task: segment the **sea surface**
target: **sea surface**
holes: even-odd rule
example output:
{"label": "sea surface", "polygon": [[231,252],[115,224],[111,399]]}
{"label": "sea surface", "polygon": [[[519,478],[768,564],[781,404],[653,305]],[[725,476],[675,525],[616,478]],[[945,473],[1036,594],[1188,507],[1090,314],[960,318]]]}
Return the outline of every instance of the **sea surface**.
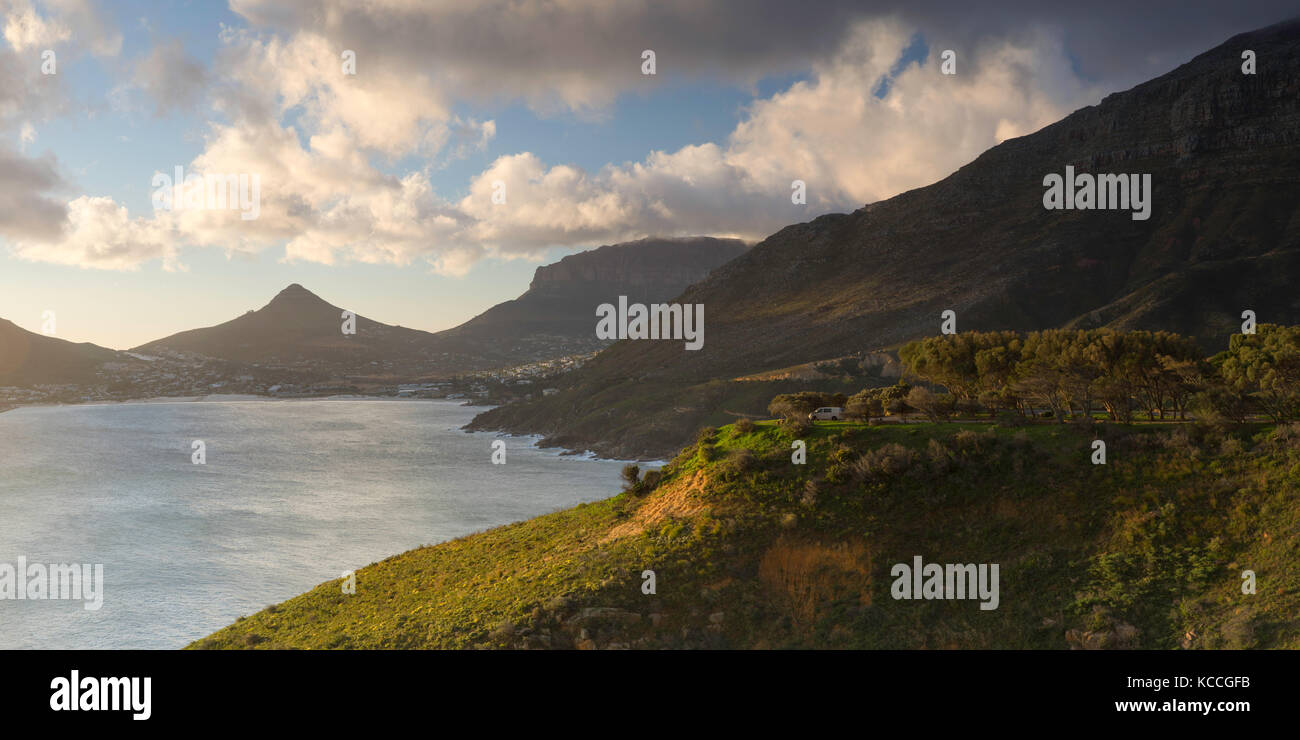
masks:
{"label": "sea surface", "polygon": [[[103,564],[103,607],[89,612],[80,600],[0,600],[0,648],[179,648],[247,615],[353,570],[404,551],[613,495],[618,491],[621,462],[568,456],[534,447],[534,438],[463,432],[459,429],[481,410],[451,401],[353,399],[265,400],[260,399],[22,407],[0,414],[0,563]],[[494,440],[506,443],[506,464],[491,464]],[[193,442],[204,442],[206,464],[193,463]]]}

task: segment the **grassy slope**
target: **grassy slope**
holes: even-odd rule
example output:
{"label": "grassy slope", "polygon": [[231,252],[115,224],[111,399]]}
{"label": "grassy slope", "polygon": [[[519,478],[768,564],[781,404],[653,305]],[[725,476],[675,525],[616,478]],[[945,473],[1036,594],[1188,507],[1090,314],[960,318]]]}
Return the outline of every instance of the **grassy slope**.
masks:
{"label": "grassy slope", "polygon": [[[766,423],[743,435],[730,426],[679,454],[654,492],[617,497],[401,554],[358,571],[356,594],[345,595],[337,580],[247,618],[191,645],[200,648],[725,647],[957,648],[1066,648],[1072,643],[1142,647],[1300,647],[1300,428],[1253,427],[1228,433],[1180,427],[1099,428],[1108,445],[1108,465],[1089,463],[1092,430],[1048,425],[1013,430],[972,424],[872,426],[827,423],[808,434],[808,465],[791,465],[789,434]],[[890,567],[918,555],[928,562],[1000,563],[1001,608],[982,612],[975,601],[895,601],[890,596]],[[912,451],[912,463],[879,460],[855,475],[853,462],[891,443]],[[644,568],[656,571],[657,595],[644,595],[640,587]],[[1243,569],[1257,572],[1258,594],[1241,594]]]}

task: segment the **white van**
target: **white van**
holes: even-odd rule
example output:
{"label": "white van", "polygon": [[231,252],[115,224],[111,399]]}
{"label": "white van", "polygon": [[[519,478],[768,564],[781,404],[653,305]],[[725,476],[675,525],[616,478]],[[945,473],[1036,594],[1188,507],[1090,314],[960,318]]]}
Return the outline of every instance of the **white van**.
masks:
{"label": "white van", "polygon": [[809,420],[828,420],[837,421],[844,418],[844,412],[842,407],[821,407],[810,413]]}

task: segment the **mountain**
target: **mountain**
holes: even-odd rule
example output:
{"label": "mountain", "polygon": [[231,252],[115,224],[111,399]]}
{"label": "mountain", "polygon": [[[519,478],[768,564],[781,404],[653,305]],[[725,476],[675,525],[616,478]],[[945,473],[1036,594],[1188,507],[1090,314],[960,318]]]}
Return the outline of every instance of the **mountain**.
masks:
{"label": "mountain", "polygon": [[559,262],[537,268],[528,290],[517,299],[501,303],[459,326],[439,333],[439,337],[455,342],[458,350],[512,364],[596,350],[608,343],[595,337],[596,307],[603,303],[617,303],[618,297],[627,295],[629,302],[652,303],[666,302],[720,266],[744,253],[748,246],[740,240],[705,237],[653,238],[606,246],[564,257]]}
{"label": "mountain", "polygon": [[437,362],[455,366],[466,360],[444,352],[435,336],[428,332],[385,324],[357,315],[354,334],[343,334],[343,309],[327,302],[299,284],[292,284],[275,296],[266,306],[216,326],[185,331],[138,347],[132,351],[146,354],[191,353],[233,362],[351,374],[417,374],[429,371]]}
{"label": "mountain", "polygon": [[342,308],[329,303],[297,283],[287,287],[262,308],[216,326],[184,331],[133,349],[145,354],[189,353],[232,362],[314,371],[319,374],[349,375],[430,376],[521,364],[595,350],[608,343],[595,338],[596,306],[625,294],[634,301],[666,302],[713,269],[745,251],[746,245],[738,240],[703,238],[653,239],[608,246],[566,257],[557,263],[538,268],[530,288],[520,298],[497,305],[458,327],[435,333],[388,325],[357,315],[355,334],[343,334]]}
{"label": "mountain", "polygon": [[[1195,337],[1208,350],[1223,349],[1249,309],[1263,322],[1300,323],[1300,217],[1300,19],[1238,36],[1165,75],[1078,111],[1030,135],[1003,142],[941,181],[844,214],[834,214],[782,229],[684,292],[678,300],[707,306],[705,346],[688,352],[676,341],[622,341],[604,351],[566,381],[557,395],[491,410],[476,419],[472,428],[544,433],[550,444],[589,448],[617,456],[657,457],[672,454],[702,425],[723,423],[735,413],[761,413],[766,401],[751,385],[726,382],[742,375],[889,347],[939,331],[942,311],[956,312],[958,330],[1033,330],[1058,327],[1172,330]],[[1044,176],[1065,174],[1067,166],[1079,173],[1151,175],[1149,220],[1134,220],[1132,210],[1046,210]],[[1262,61],[1255,76],[1242,74],[1240,53],[1251,48]]]}
{"label": "mountain", "polygon": [[[1294,556],[1299,513],[1300,436],[1288,426],[1223,429],[1152,425],[1134,428],[1044,424],[1013,428],[923,424],[885,425],[821,424],[798,435],[807,443],[807,464],[790,464],[792,433],[764,423],[721,428],[686,449],[658,475],[649,472],[632,492],[397,555],[357,570],[355,593],[342,594],[339,579],[238,621],[189,647],[278,649],[539,648],[1133,649],[1300,648],[1300,560]],[[902,600],[893,598],[896,563],[911,567],[919,554],[926,563],[974,563],[998,568],[996,590],[963,589],[968,599]],[[1104,436],[1115,453],[1107,466],[1082,463],[1095,432]],[[1242,595],[1242,569],[1258,573],[1259,592]],[[655,593],[642,592],[647,571],[655,576]]]}
{"label": "mountain", "polygon": [[88,343],[74,343],[33,333],[17,326],[8,320],[0,319],[0,386],[25,386],[37,384],[78,384],[95,382],[96,372],[103,363],[116,360],[119,356],[116,351]]}

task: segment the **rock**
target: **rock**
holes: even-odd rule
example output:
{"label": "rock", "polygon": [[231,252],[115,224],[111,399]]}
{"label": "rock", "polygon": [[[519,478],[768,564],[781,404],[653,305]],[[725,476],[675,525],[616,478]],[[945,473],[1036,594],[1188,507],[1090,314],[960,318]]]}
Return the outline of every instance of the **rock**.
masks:
{"label": "rock", "polygon": [[1112,621],[1112,629],[1105,629],[1092,631],[1072,630],[1067,630],[1065,637],[1067,643],[1071,649],[1096,650],[1107,649],[1128,649],[1137,647],[1137,641],[1140,631],[1133,625],[1117,621]]}
{"label": "rock", "polygon": [[640,621],[641,614],[611,607],[589,607],[581,610],[572,620],[576,623],[582,623],[598,619],[611,621],[626,624],[633,624]]}
{"label": "rock", "polygon": [[716,624],[720,624],[724,621],[725,617],[725,612],[717,612],[710,615],[708,619],[711,623]]}

